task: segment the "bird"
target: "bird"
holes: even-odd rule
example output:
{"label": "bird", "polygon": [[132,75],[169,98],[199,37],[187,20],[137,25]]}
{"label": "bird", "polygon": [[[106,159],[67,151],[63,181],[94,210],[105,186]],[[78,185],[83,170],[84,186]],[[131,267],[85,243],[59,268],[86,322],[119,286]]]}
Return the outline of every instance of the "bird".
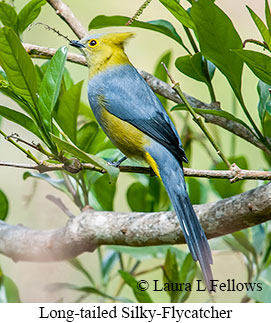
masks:
{"label": "bird", "polygon": [[130,61],[125,51],[125,44],[135,34],[131,32],[115,32],[113,33],[104,33],[87,36],[80,40],[70,40],[70,45],[80,49],[86,58],[89,74],[87,91],[90,106],[100,126],[111,141],[125,156],[114,166],[117,166],[127,158],[133,158],[145,161],[162,181],[165,187],[179,221],[185,239],[194,261],[199,262],[208,292],[212,291],[212,283],[213,277],[211,267],[213,263],[211,251],[206,237],[193,208],[188,195],[184,178],[183,167],[183,162],[188,163],[181,140],[174,125],[160,101],[150,87]]}

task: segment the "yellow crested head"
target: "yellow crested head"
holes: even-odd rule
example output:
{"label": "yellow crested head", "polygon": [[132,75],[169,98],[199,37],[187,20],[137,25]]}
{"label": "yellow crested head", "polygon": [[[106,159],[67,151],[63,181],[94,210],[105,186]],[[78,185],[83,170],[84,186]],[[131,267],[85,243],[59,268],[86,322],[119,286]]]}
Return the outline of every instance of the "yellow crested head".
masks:
{"label": "yellow crested head", "polygon": [[83,52],[86,58],[90,71],[89,77],[93,77],[98,73],[106,69],[115,65],[124,64],[130,64],[130,62],[124,51],[124,46],[128,39],[134,36],[134,33],[128,32],[123,33],[110,33],[98,34],[90,36],[84,38],[79,41],[73,41],[69,44],[78,48]]}

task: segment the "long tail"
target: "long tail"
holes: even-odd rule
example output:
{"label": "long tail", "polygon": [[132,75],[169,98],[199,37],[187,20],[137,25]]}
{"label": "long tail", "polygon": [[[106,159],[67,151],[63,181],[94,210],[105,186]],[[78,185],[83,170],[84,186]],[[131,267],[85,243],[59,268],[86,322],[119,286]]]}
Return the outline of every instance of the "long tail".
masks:
{"label": "long tail", "polygon": [[210,265],[213,263],[211,252],[207,239],[189,199],[184,179],[182,167],[172,154],[165,148],[160,143],[158,148],[156,144],[149,146],[146,159],[155,172],[161,177],[174,208],[179,221],[188,246],[194,260],[199,262],[208,291],[211,292],[211,284],[210,280],[213,280],[213,277]]}

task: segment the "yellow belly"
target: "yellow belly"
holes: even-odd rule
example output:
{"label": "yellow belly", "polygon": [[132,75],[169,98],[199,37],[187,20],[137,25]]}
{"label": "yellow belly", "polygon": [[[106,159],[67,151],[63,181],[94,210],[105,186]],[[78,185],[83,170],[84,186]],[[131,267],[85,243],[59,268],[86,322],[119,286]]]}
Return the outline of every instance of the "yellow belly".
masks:
{"label": "yellow belly", "polygon": [[112,114],[108,112],[104,107],[101,114],[100,120],[107,135],[114,145],[121,150],[124,155],[130,158],[134,158],[146,161],[151,167],[157,176],[160,178],[159,170],[157,165],[155,161],[151,156],[145,149],[145,146],[150,144],[150,138],[131,124],[118,118]]}
{"label": "yellow belly", "polygon": [[103,109],[101,115],[100,120],[107,135],[114,145],[121,150],[123,154],[130,158],[132,157],[138,159],[145,159],[145,151],[144,146],[150,143],[149,137],[132,125],[127,122],[120,119],[110,113],[104,108]]}

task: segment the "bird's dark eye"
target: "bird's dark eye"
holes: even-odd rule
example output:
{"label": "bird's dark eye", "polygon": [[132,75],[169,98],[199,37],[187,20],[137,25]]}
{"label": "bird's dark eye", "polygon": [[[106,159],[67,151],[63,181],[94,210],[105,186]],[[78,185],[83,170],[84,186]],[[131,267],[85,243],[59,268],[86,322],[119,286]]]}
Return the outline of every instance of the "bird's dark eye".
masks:
{"label": "bird's dark eye", "polygon": [[98,41],[94,39],[91,39],[88,43],[90,48],[91,46],[92,48],[97,46],[98,45]]}

